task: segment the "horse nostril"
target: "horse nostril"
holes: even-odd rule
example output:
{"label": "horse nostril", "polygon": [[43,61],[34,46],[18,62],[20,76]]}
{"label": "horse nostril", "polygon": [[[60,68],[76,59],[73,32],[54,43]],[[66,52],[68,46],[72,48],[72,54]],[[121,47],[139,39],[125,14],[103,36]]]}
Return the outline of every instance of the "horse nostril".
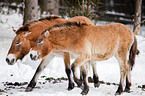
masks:
{"label": "horse nostril", "polygon": [[13,59],[12,58],[11,63],[14,63],[15,59]]}
{"label": "horse nostril", "polygon": [[36,56],[35,57],[34,55],[33,60],[36,60]]}
{"label": "horse nostril", "polygon": [[33,55],[31,53],[30,56],[31,60],[33,57]]}
{"label": "horse nostril", "polygon": [[6,57],[6,61],[9,65],[10,62],[11,61],[7,58]]}

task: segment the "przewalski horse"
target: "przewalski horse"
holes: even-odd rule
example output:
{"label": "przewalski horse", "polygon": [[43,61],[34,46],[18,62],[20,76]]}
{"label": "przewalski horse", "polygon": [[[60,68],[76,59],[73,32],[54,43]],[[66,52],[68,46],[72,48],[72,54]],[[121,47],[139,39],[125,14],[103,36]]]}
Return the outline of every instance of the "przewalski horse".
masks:
{"label": "przewalski horse", "polygon": [[[52,27],[51,27],[42,33],[42,34],[38,39],[36,43],[33,47],[31,52],[31,58],[39,59],[40,58],[44,58],[45,56],[49,56],[54,51],[60,51],[69,52],[78,56],[75,60],[71,66],[74,76],[74,81],[79,84],[79,80],[76,76],[76,69],[80,66],[84,64],[86,62],[90,60],[100,61],[110,59],[113,55],[117,59],[120,66],[120,81],[118,89],[115,94],[121,94],[123,91],[123,84],[126,77],[126,84],[125,91],[129,91],[130,90],[131,82],[131,74],[130,74],[133,61],[137,51],[136,45],[136,41],[135,37],[133,33],[128,27],[124,25],[119,23],[114,23],[100,26],[90,25],[85,24],[87,23],[67,22],[67,23],[56,25]],[[81,94],[87,94],[89,90],[88,82],[86,77],[87,77],[86,71],[82,69],[82,74],[84,82],[84,88]],[[129,63],[127,60],[129,56]]]}
{"label": "przewalski horse", "polygon": [[[24,56],[28,54],[30,50],[34,45],[34,44],[43,31],[56,24],[65,23],[63,22],[72,21],[83,22],[89,24],[87,25],[92,24],[93,26],[93,22],[87,18],[83,16],[77,16],[73,18],[71,18],[67,20],[60,18],[57,16],[50,16],[48,17],[39,19],[38,21],[34,21],[21,27],[16,31],[15,30],[16,35],[12,42],[12,44],[7,55],[7,56],[6,60],[9,65],[13,65],[18,59],[22,60]],[[36,84],[38,78],[41,73],[50,61],[54,56],[55,55],[52,55],[45,58],[43,58],[34,75],[32,79],[28,85],[26,89],[26,91],[32,91]],[[73,80],[71,75],[70,64],[70,54],[66,52],[59,52],[55,53],[54,51],[54,54],[64,55],[65,70],[69,80],[68,86],[68,90],[69,90],[73,89],[74,85]],[[95,67],[92,68],[94,69],[94,80],[96,81],[95,86],[99,86],[98,77],[96,72],[95,74]],[[93,62],[92,60],[92,65],[94,66],[95,64],[94,60]]]}

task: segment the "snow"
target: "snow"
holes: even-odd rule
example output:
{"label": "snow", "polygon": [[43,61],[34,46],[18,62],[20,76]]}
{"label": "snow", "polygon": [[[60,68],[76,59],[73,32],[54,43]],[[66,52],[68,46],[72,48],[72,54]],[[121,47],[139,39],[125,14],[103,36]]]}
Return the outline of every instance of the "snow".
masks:
{"label": "snow", "polygon": [[[53,77],[56,78],[67,77],[65,73],[65,69],[63,61],[64,60],[60,57],[55,57],[50,63],[47,67],[42,73],[38,80],[39,83],[37,83],[36,88],[31,92],[25,92],[26,85],[20,87],[24,87],[25,88],[21,88],[18,86],[9,90],[3,90],[7,87],[3,85],[5,84],[3,83],[10,82],[29,82],[33,76],[35,72],[35,71],[39,64],[41,60],[35,61],[31,61],[30,57],[29,59],[29,53],[22,61],[18,61],[15,65],[8,65],[5,60],[8,51],[10,47],[12,41],[15,36],[15,34],[12,30],[12,26],[16,29],[17,29],[21,26],[22,22],[22,15],[21,15],[17,13],[14,13],[10,15],[2,15],[1,13],[0,20],[4,23],[0,23],[0,28],[1,32],[0,37],[0,66],[0,89],[5,91],[6,92],[1,92],[0,95],[5,96],[5,95],[14,96],[66,96],[81,96],[81,89],[76,87],[72,90],[71,91],[67,91],[67,85],[68,81],[63,81],[59,83],[54,84],[51,82],[46,81],[45,78],[41,78],[41,76]],[[145,47],[144,49],[145,43],[145,38],[141,36],[137,36],[138,44],[138,48],[140,52],[136,59],[135,65],[132,72],[132,81],[131,92],[129,93],[124,93],[120,95],[123,96],[145,96],[145,92],[140,88],[137,87],[145,84],[145,71],[144,73],[145,65]],[[100,81],[114,83],[118,84],[120,79],[120,73],[118,61],[113,57],[109,59],[109,60],[97,62],[97,69]],[[99,88],[94,88],[93,83],[89,83],[90,90],[87,96],[113,96],[116,91],[118,87],[117,85],[113,85],[101,84]],[[97,25],[105,24],[107,22],[97,22]],[[89,71],[89,76],[92,76],[92,70]],[[44,82],[47,84],[42,84],[39,82]],[[141,33],[145,33],[143,29]],[[70,61],[73,62],[73,60]]]}
{"label": "snow", "polygon": [[119,15],[125,16],[125,14],[124,13],[120,13],[113,11],[107,11],[106,14],[110,14]]}

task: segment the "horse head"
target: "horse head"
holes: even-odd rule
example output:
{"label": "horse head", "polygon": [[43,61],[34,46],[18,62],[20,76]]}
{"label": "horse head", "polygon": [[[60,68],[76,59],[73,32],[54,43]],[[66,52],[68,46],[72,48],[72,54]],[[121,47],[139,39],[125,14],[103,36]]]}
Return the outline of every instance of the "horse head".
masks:
{"label": "horse head", "polygon": [[43,58],[49,54],[51,52],[52,48],[51,42],[48,40],[49,33],[47,30],[45,33],[41,35],[35,43],[33,47],[32,48],[31,52],[30,53],[30,57],[32,60],[36,60],[42,58]]}
{"label": "horse head", "polygon": [[57,16],[47,16],[49,17],[41,18],[38,20],[31,22],[27,24],[26,24],[18,29],[19,30],[14,30],[13,28],[13,30],[16,34],[16,35],[12,42],[11,46],[9,50],[6,58],[6,62],[10,65],[13,65],[18,59],[22,60],[24,56],[28,54],[31,48],[34,44],[38,38],[42,31],[43,32],[47,28],[55,24],[56,23],[66,22],[65,21],[65,20],[61,18],[60,18]]}
{"label": "horse head", "polygon": [[[21,34],[17,34],[14,39],[13,38],[12,44],[9,51],[8,52],[6,59],[6,61],[9,65],[13,65],[18,59],[22,60],[24,56],[28,54],[31,47],[30,43],[31,42],[24,37],[26,34],[22,33]],[[26,32],[29,33],[31,32]]]}

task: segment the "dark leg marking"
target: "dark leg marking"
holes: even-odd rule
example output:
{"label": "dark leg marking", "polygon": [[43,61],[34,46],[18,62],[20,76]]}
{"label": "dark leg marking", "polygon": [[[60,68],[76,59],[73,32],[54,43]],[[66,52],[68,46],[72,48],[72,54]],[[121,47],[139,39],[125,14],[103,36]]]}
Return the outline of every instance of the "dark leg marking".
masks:
{"label": "dark leg marking", "polygon": [[84,85],[84,88],[82,92],[81,93],[82,95],[86,95],[87,94],[89,90],[89,86],[87,84],[87,76],[85,71],[82,71],[83,80],[84,82],[83,81]]}
{"label": "dark leg marking", "polygon": [[94,87],[99,87],[100,86],[99,77],[94,74],[93,76],[94,82]]}
{"label": "dark leg marking", "polygon": [[127,92],[131,91],[130,90],[131,83],[129,82],[127,76],[126,79],[126,86],[124,91]]}
{"label": "dark leg marking", "polygon": [[69,81],[68,84],[68,90],[72,90],[74,88],[74,84],[73,79],[71,74],[70,61],[70,54],[66,52],[64,52],[64,59],[65,67],[65,71],[67,75]]}
{"label": "dark leg marking", "polygon": [[[74,76],[74,80],[78,86],[79,88],[82,84],[81,80],[79,80],[79,79],[75,77],[75,74]],[[71,67],[73,73],[74,75],[75,68],[74,70],[75,66],[73,63]]]}
{"label": "dark leg marking", "polygon": [[119,95],[123,92],[123,88],[122,84],[119,84],[118,90],[117,90],[115,95]]}
{"label": "dark leg marking", "polygon": [[28,85],[25,91],[28,92],[32,91],[35,86],[36,86],[36,82],[32,79],[30,83]]}
{"label": "dark leg marking", "polygon": [[68,90],[72,90],[74,88],[74,84],[71,79],[71,70],[69,68],[65,68],[67,69],[65,70],[69,81],[68,88]]}
{"label": "dark leg marking", "polygon": [[42,69],[40,64],[36,71],[33,77],[27,87],[25,91],[28,92],[32,91],[35,86],[36,86],[36,82],[37,76],[39,73],[39,71],[40,73]]}

